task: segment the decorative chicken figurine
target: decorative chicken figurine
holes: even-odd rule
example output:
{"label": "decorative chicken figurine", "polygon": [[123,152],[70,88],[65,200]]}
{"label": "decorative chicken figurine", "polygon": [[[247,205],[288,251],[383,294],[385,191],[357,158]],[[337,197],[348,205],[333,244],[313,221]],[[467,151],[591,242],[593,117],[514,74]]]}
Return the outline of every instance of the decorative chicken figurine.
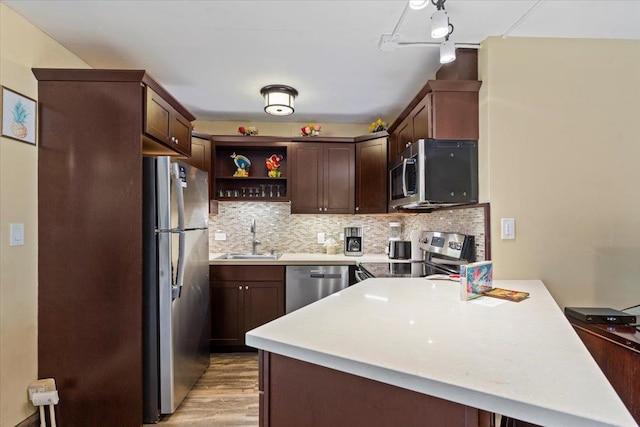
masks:
{"label": "decorative chicken figurine", "polygon": [[237,169],[233,176],[236,177],[249,177],[249,169],[251,165],[251,161],[243,155],[239,155],[234,152],[230,157],[233,159]]}
{"label": "decorative chicken figurine", "polygon": [[282,155],[273,154],[268,158],[266,160],[266,167],[268,171],[268,177],[272,177],[275,178],[280,177],[281,174],[279,170],[280,164],[283,159]]}

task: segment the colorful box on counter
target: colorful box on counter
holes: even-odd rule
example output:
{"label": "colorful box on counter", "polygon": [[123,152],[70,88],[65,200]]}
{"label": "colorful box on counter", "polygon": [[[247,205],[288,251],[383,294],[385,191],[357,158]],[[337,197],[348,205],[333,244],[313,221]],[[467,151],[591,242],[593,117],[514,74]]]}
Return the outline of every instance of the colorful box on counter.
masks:
{"label": "colorful box on counter", "polygon": [[460,266],[460,298],[464,301],[478,297],[493,288],[492,281],[492,274],[493,270],[491,261],[481,261]]}

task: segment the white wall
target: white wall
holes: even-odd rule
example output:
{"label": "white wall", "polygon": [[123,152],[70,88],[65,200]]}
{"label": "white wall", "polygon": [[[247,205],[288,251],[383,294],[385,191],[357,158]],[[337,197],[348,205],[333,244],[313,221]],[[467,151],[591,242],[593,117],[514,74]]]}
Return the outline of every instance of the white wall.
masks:
{"label": "white wall", "polygon": [[[28,401],[26,389],[31,382],[37,379],[37,259],[38,251],[37,232],[37,147],[7,138],[1,137],[0,142],[0,427],[14,426],[36,411]],[[0,3],[0,84],[37,100],[37,82],[31,71],[31,67],[66,67],[86,68],[87,64],[80,60],[59,44],[4,5]],[[25,227],[25,245],[9,247],[9,223],[23,223]]]}
{"label": "white wall", "polygon": [[[640,41],[509,38],[491,38],[484,42],[479,53],[479,77],[483,82],[481,90],[481,201],[491,201],[492,254],[496,279],[539,278],[543,280],[560,306],[601,306],[619,309],[640,303],[640,133]],[[500,240],[500,220],[503,216],[516,218],[516,240]]]}

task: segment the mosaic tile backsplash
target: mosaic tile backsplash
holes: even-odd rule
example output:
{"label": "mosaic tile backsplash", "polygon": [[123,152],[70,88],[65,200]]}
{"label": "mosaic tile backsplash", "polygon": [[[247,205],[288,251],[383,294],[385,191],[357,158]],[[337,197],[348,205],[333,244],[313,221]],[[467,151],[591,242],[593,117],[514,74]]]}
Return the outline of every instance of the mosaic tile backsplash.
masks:
{"label": "mosaic tile backsplash", "polygon": [[[401,222],[404,238],[408,240],[411,230],[417,229],[434,231],[457,232],[476,236],[476,260],[485,260],[485,251],[484,208],[456,209],[420,214],[358,215],[323,215],[291,214],[291,206],[289,202],[219,202],[217,215],[212,214],[209,221],[210,253],[237,252],[252,252],[250,225],[252,219],[256,220],[256,239],[263,243],[258,247],[258,252],[268,252],[272,250],[281,253],[326,253],[325,245],[317,243],[317,233],[325,233],[325,239],[334,238],[340,245],[339,237],[345,226],[364,226],[364,252],[368,254],[384,254],[389,235],[389,222]],[[226,241],[216,241],[214,237],[216,232],[226,233]]]}

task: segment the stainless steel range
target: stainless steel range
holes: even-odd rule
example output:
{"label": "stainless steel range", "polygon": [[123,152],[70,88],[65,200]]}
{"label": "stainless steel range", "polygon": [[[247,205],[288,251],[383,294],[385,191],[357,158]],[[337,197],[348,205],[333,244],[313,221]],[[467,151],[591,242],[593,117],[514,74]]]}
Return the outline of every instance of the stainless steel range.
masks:
{"label": "stainless steel range", "polygon": [[357,280],[361,281],[367,278],[383,278],[422,277],[434,275],[452,275],[459,274],[460,266],[475,261],[475,240],[474,236],[457,233],[451,233],[428,231],[423,231],[420,240],[420,249],[424,252],[422,261],[377,263],[361,263],[356,273]]}

